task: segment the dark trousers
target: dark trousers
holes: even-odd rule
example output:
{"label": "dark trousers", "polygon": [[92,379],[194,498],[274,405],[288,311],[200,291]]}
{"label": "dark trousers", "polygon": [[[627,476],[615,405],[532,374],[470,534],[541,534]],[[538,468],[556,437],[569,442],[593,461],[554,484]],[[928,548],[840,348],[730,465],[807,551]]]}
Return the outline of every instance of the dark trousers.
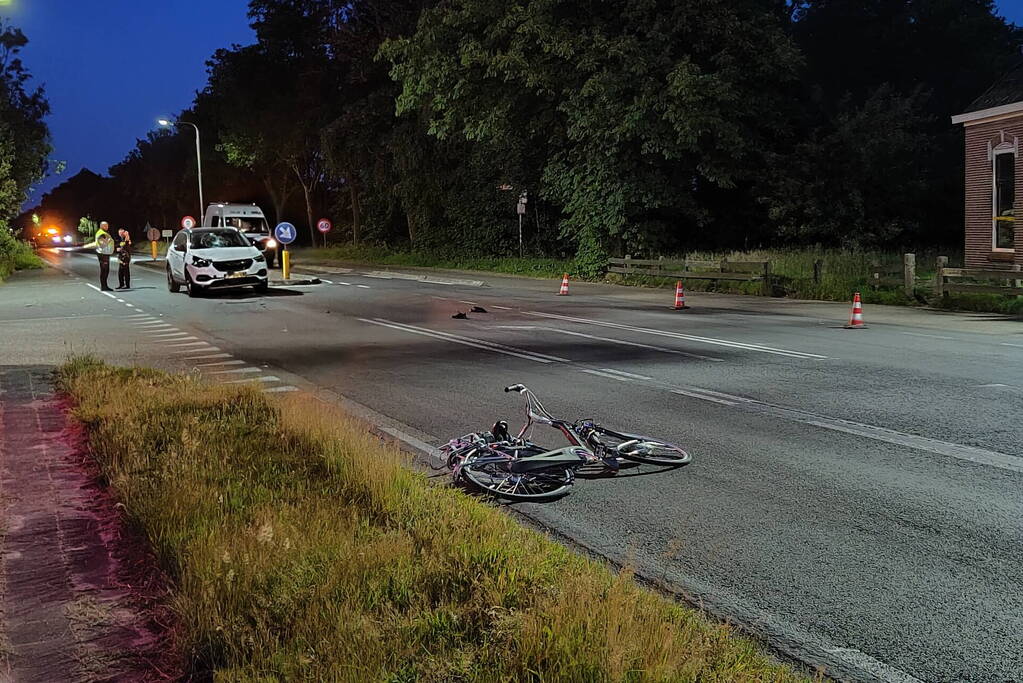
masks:
{"label": "dark trousers", "polygon": [[118,275],[119,287],[126,288],[130,288],[130,261],[119,261]]}
{"label": "dark trousers", "polygon": [[98,254],[100,270],[100,281],[101,289],[105,290],[109,289],[107,281],[109,274],[110,255]]}

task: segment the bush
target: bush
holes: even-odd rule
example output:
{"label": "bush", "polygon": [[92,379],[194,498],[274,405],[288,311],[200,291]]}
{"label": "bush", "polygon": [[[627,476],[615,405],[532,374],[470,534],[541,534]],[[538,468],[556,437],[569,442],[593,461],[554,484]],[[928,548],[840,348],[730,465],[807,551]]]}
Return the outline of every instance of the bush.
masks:
{"label": "bush", "polygon": [[43,263],[28,244],[14,238],[4,225],[0,225],[0,281],[5,280],[13,271],[28,269],[43,268]]}

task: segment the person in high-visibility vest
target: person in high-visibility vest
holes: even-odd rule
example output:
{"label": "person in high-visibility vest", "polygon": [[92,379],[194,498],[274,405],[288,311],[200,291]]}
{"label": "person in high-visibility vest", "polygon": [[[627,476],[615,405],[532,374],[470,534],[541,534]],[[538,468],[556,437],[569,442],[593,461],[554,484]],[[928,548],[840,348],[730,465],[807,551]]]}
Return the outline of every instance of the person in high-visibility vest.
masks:
{"label": "person in high-visibility vest", "polygon": [[84,245],[84,248],[95,248],[99,260],[100,272],[100,283],[102,291],[112,291],[107,282],[109,272],[110,256],[114,253],[115,247],[115,243],[109,232],[109,225],[106,221],[102,221],[96,233],[94,241]]}

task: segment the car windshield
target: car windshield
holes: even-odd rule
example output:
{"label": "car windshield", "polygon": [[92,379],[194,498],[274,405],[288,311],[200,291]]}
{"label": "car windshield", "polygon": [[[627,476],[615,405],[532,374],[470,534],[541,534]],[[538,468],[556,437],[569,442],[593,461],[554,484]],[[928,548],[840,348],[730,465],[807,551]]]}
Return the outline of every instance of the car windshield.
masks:
{"label": "car windshield", "polygon": [[204,249],[238,247],[252,246],[250,242],[236,230],[232,229],[214,229],[197,231],[191,234],[190,245],[191,249]]}
{"label": "car windshield", "polygon": [[224,217],[224,225],[234,227],[244,232],[252,233],[269,234],[269,229],[265,218],[257,217]]}

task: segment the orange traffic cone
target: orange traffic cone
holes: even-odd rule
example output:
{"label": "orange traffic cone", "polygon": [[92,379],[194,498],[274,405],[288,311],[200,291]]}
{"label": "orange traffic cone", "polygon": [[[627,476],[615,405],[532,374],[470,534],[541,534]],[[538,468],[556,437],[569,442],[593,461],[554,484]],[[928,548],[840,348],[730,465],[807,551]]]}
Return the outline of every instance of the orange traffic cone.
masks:
{"label": "orange traffic cone", "polygon": [[675,310],[681,310],[690,308],[686,304],[685,296],[682,281],[677,281],[675,296],[675,302],[673,308]]}
{"label": "orange traffic cone", "polygon": [[569,278],[568,273],[565,273],[560,287],[559,296],[565,296],[569,294]]}
{"label": "orange traffic cone", "polygon": [[845,325],[845,329],[858,329],[867,328],[863,321],[863,316],[860,292],[856,292],[854,296],[853,305],[851,316],[849,323]]}

